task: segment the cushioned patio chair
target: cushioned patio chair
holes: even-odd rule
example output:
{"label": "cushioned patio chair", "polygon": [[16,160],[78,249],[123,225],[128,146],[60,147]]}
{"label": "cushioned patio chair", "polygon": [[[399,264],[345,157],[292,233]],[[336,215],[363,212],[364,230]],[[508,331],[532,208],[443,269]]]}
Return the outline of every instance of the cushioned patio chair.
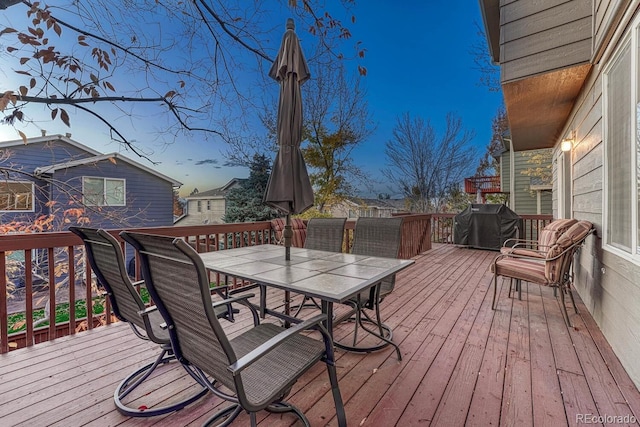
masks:
{"label": "cushioned patio chair", "polygon": [[[291,243],[293,247],[303,247],[305,242],[307,233],[306,226],[303,220],[298,218],[291,218],[291,223],[293,234]],[[285,226],[286,220],[285,218],[278,218],[270,220],[275,236],[275,243],[280,244],[284,244],[283,231]]]}
{"label": "cushioned patio chair", "polygon": [[[392,341],[393,336],[391,328],[382,322],[380,314],[380,304],[393,290],[395,286],[395,275],[384,279],[368,291],[360,293],[357,297],[347,302],[355,311],[354,316],[350,319],[354,324],[353,344],[349,345],[342,342],[335,342],[337,347],[351,351],[362,352],[369,352],[378,350],[390,345],[395,347],[398,360],[402,359],[399,346]],[[397,258],[400,250],[401,236],[403,218],[398,217],[394,218],[359,218],[356,223],[352,254],[392,258]],[[379,339],[382,343],[372,346],[358,346],[357,343],[359,327]],[[364,323],[373,324],[377,331],[368,328]],[[371,311],[375,312],[375,318],[372,318]]]}
{"label": "cushioned patio chair", "polygon": [[545,257],[541,258],[537,256],[519,255],[512,253],[502,253],[495,258],[491,268],[494,275],[494,290],[492,308],[496,308],[497,280],[499,276],[510,279],[509,295],[511,295],[511,290],[514,280],[521,280],[546,286],[550,286],[558,289],[560,295],[562,312],[567,326],[571,325],[565,302],[565,293],[569,293],[574,309],[577,314],[577,308],[570,288],[571,284],[570,268],[575,254],[584,243],[587,237],[594,232],[593,224],[588,221],[578,221],[563,233],[546,253]]}
{"label": "cushioned patio chair", "polygon": [[[128,323],[135,334],[142,339],[152,341],[160,346],[161,351],[155,361],[146,365],[129,375],[119,384],[114,393],[114,401],[119,412],[132,417],[147,417],[165,414],[181,409],[208,393],[208,388],[202,386],[197,392],[182,400],[167,406],[157,407],[150,403],[144,405],[138,402],[135,407],[129,407],[122,401],[147,379],[159,366],[175,360],[167,330],[160,326],[165,322],[159,312],[152,309],[148,310],[135,286],[144,286],[144,281],[132,283],[127,274],[122,249],[119,242],[110,234],[103,230],[89,228],[71,227],[69,229],[83,240],[91,268],[99,283],[104,289],[109,297],[114,315],[121,321]],[[227,306],[219,306],[215,312],[217,316],[224,316],[227,312]]]}
{"label": "cushioned patio chair", "polygon": [[[181,239],[122,231],[121,236],[139,251],[144,280],[168,327],[173,348],[177,358],[192,376],[218,396],[233,403],[212,416],[204,425],[222,421],[228,426],[242,410],[249,413],[252,427],[256,425],[256,412],[263,410],[274,412],[293,412],[308,426],[308,420],[299,410],[284,400],[299,377],[321,360],[326,363],[339,425],[347,425],[335,369],[332,341],[321,322],[327,318],[322,313],[288,329],[269,323],[259,323],[258,313],[250,303],[255,326],[233,338],[228,338],[212,308],[209,287],[208,273],[198,253]],[[323,340],[313,339],[306,331],[319,331]],[[231,393],[222,392],[217,384],[223,384]]]}
{"label": "cushioned patio chair", "polygon": [[[344,229],[346,218],[313,218],[308,221],[306,228],[306,238],[304,244],[304,248],[309,249],[333,252],[342,252],[344,236]],[[297,317],[302,309],[308,307],[321,309],[319,305],[312,297],[304,296],[302,303],[297,308],[292,316]]]}
{"label": "cushioned patio chair", "polygon": [[504,245],[501,249],[501,253],[508,254],[508,253],[520,255],[524,255],[544,259],[548,251],[556,242],[559,237],[568,229],[578,221],[575,219],[556,219],[549,223],[539,232],[537,240],[513,239],[506,240]]}
{"label": "cushioned patio chair", "polygon": [[[506,240],[504,245],[501,249],[501,253],[508,254],[522,255],[541,259],[545,258],[550,248],[555,244],[557,240],[566,230],[578,221],[575,219],[556,219],[545,226],[539,233],[537,240],[515,239],[510,239]],[[522,289],[520,280],[516,280],[516,289],[518,292],[518,298],[521,299],[521,293]]]}

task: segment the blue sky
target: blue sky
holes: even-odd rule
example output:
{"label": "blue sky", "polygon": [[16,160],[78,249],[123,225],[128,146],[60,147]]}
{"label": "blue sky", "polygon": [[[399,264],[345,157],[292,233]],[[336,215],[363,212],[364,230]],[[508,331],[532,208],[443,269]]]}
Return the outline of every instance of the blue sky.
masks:
{"label": "blue sky", "polygon": [[[491,121],[501,103],[502,93],[490,93],[487,88],[479,85],[480,77],[470,53],[473,43],[484,42],[477,34],[477,27],[482,21],[478,4],[464,0],[432,1],[361,0],[353,11],[357,21],[350,27],[354,40],[361,40],[366,50],[366,56],[362,63],[368,70],[365,80],[370,111],[377,126],[376,132],[354,152],[355,163],[374,179],[382,180],[380,169],[385,167],[384,145],[391,137],[397,117],[406,112],[430,120],[437,131],[444,123],[446,114],[451,111],[458,115],[467,129],[473,129],[476,134],[474,143],[482,154],[491,136]],[[195,187],[202,191],[222,186],[232,177],[246,177],[249,173],[246,169],[222,167],[224,146],[210,142],[203,143],[196,137],[168,145],[157,143],[149,135],[154,126],[153,117],[120,118],[126,123],[129,137],[142,145],[153,160],[160,163],[153,168],[184,183],[180,194],[186,195]],[[19,128],[29,136],[40,136],[40,129],[45,129],[50,134],[71,132],[74,139],[104,153],[119,151],[142,163],[146,162],[123,150],[117,144],[109,141],[107,130],[69,109],[72,125],[71,130],[59,122],[41,121],[37,127],[31,126]],[[16,25],[16,21],[25,15],[22,6],[14,6],[0,16],[0,26]],[[0,126],[0,140],[17,139],[16,131],[8,126]],[[0,80],[5,80],[0,89],[6,90],[15,88],[7,84],[12,74],[0,66]],[[385,184],[379,184],[376,191],[394,194]],[[311,41],[301,34],[303,48]],[[272,49],[277,49],[278,39]],[[277,85],[272,90],[277,94]]]}

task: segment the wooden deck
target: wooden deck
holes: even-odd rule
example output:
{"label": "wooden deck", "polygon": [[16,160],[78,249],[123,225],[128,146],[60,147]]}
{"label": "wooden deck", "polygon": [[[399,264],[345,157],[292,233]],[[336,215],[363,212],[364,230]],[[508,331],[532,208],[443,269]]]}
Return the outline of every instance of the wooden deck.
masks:
{"label": "wooden deck", "polygon": [[[434,425],[439,426],[479,425],[538,426],[580,425],[585,421],[598,421],[597,416],[635,426],[640,415],[640,395],[578,297],[580,315],[570,312],[574,328],[567,329],[551,289],[525,284],[522,301],[507,298],[507,286],[501,287],[498,310],[491,311],[491,276],[488,269],[495,252],[455,248],[451,245],[436,245],[432,250],[416,258],[416,264],[399,274],[396,289],[384,302],[383,315],[394,328],[394,340],[401,345],[404,361],[398,362],[392,349],[369,354],[337,352],[338,373],[349,425],[394,426]],[[167,426],[200,425],[221,402],[211,395],[174,414],[147,419],[126,418],[116,411],[112,399],[113,391],[120,380],[139,366],[155,358],[158,348],[136,338],[125,325],[117,324],[0,355],[0,425],[57,426]],[[313,425],[336,425],[334,409],[324,365],[318,364],[297,382],[289,399],[306,413]],[[182,370],[170,368],[158,378],[154,398],[171,399],[189,390],[194,383]],[[261,426],[286,426],[296,422],[292,415],[269,415],[265,413],[259,416]],[[232,333],[237,333],[250,324],[244,309],[235,324],[225,324]],[[280,304],[282,294],[270,291],[269,304]],[[337,327],[336,338],[346,338],[349,324]],[[232,425],[248,425],[248,417],[243,416]]]}

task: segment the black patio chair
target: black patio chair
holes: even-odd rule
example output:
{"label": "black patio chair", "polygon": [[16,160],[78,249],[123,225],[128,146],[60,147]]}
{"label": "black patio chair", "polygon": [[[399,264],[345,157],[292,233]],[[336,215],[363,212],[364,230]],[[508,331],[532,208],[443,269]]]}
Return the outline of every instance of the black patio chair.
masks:
{"label": "black patio chair", "polygon": [[[354,309],[354,316],[350,319],[355,325],[352,346],[341,342],[334,342],[337,347],[351,351],[360,352],[369,352],[378,350],[390,345],[395,348],[398,360],[402,359],[399,346],[392,341],[393,335],[392,329],[387,325],[383,323],[380,314],[380,304],[393,290],[395,286],[395,274],[384,279],[368,291],[361,293],[346,303]],[[352,252],[353,254],[392,258],[397,258],[399,254],[401,238],[402,217],[394,218],[359,218],[356,223]],[[357,345],[358,327],[360,327],[368,333],[380,339],[381,343],[376,345],[362,347]],[[377,332],[365,326],[365,322],[376,326]],[[371,316],[370,311],[375,312],[375,319]]]}
{"label": "black patio chair", "polygon": [[[264,409],[273,412],[292,412],[308,425],[308,421],[299,409],[284,401],[296,380],[321,359],[326,363],[339,425],[346,425],[344,409],[338,385],[331,339],[321,323],[327,317],[321,314],[287,329],[268,323],[260,323],[258,313],[252,305],[244,301],[252,310],[254,327],[229,340],[212,308],[207,271],[198,253],[181,239],[122,231],[121,236],[138,250],[147,287],[168,327],[173,348],[177,358],[191,375],[217,395],[233,404],[209,417],[205,425],[224,420],[222,425],[229,425],[243,409],[249,413],[252,427],[256,425],[256,412]],[[323,340],[319,341],[303,333],[310,330],[320,331]],[[232,392],[224,392],[215,386],[220,383]]]}
{"label": "black patio chair", "polygon": [[[313,218],[308,221],[306,229],[307,233],[304,245],[305,249],[319,250],[333,252],[342,252],[344,237],[344,229],[346,218]],[[297,317],[303,308],[322,308],[312,297],[304,296],[303,300],[292,316]]]}
{"label": "black patio chair", "polygon": [[[156,407],[152,404],[144,405],[137,402],[135,408],[128,406],[122,401],[149,377],[159,366],[175,360],[167,329],[160,326],[165,322],[159,312],[153,308],[148,309],[136,288],[145,285],[143,281],[132,283],[127,274],[122,249],[119,242],[105,230],[79,227],[68,228],[83,240],[90,266],[99,283],[104,289],[110,300],[114,315],[121,321],[128,323],[135,334],[142,339],[152,341],[160,346],[161,351],[155,361],[144,366],[129,375],[119,384],[114,393],[114,401],[118,410],[125,415],[135,417],[150,417],[164,414],[181,409],[205,395],[209,390],[204,386],[195,393],[178,402],[166,406]],[[227,316],[229,305],[221,305],[215,308],[215,316],[220,317]]]}

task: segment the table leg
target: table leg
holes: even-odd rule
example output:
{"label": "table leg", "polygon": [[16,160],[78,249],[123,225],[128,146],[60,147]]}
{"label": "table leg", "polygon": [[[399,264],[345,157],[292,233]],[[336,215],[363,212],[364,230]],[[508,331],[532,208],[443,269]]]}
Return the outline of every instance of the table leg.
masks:
{"label": "table leg", "polygon": [[[288,316],[290,315],[290,291],[285,290],[284,293],[284,314]],[[291,324],[289,321],[285,320],[284,322],[284,326],[285,328],[289,328]]]}
{"label": "table leg", "polygon": [[326,319],[323,323],[328,333],[333,341],[333,302],[321,300],[321,310],[323,314],[326,314]]}
{"label": "table leg", "polygon": [[260,316],[263,320],[266,316],[265,312],[266,308],[266,286],[264,285],[259,285],[260,287]]}

